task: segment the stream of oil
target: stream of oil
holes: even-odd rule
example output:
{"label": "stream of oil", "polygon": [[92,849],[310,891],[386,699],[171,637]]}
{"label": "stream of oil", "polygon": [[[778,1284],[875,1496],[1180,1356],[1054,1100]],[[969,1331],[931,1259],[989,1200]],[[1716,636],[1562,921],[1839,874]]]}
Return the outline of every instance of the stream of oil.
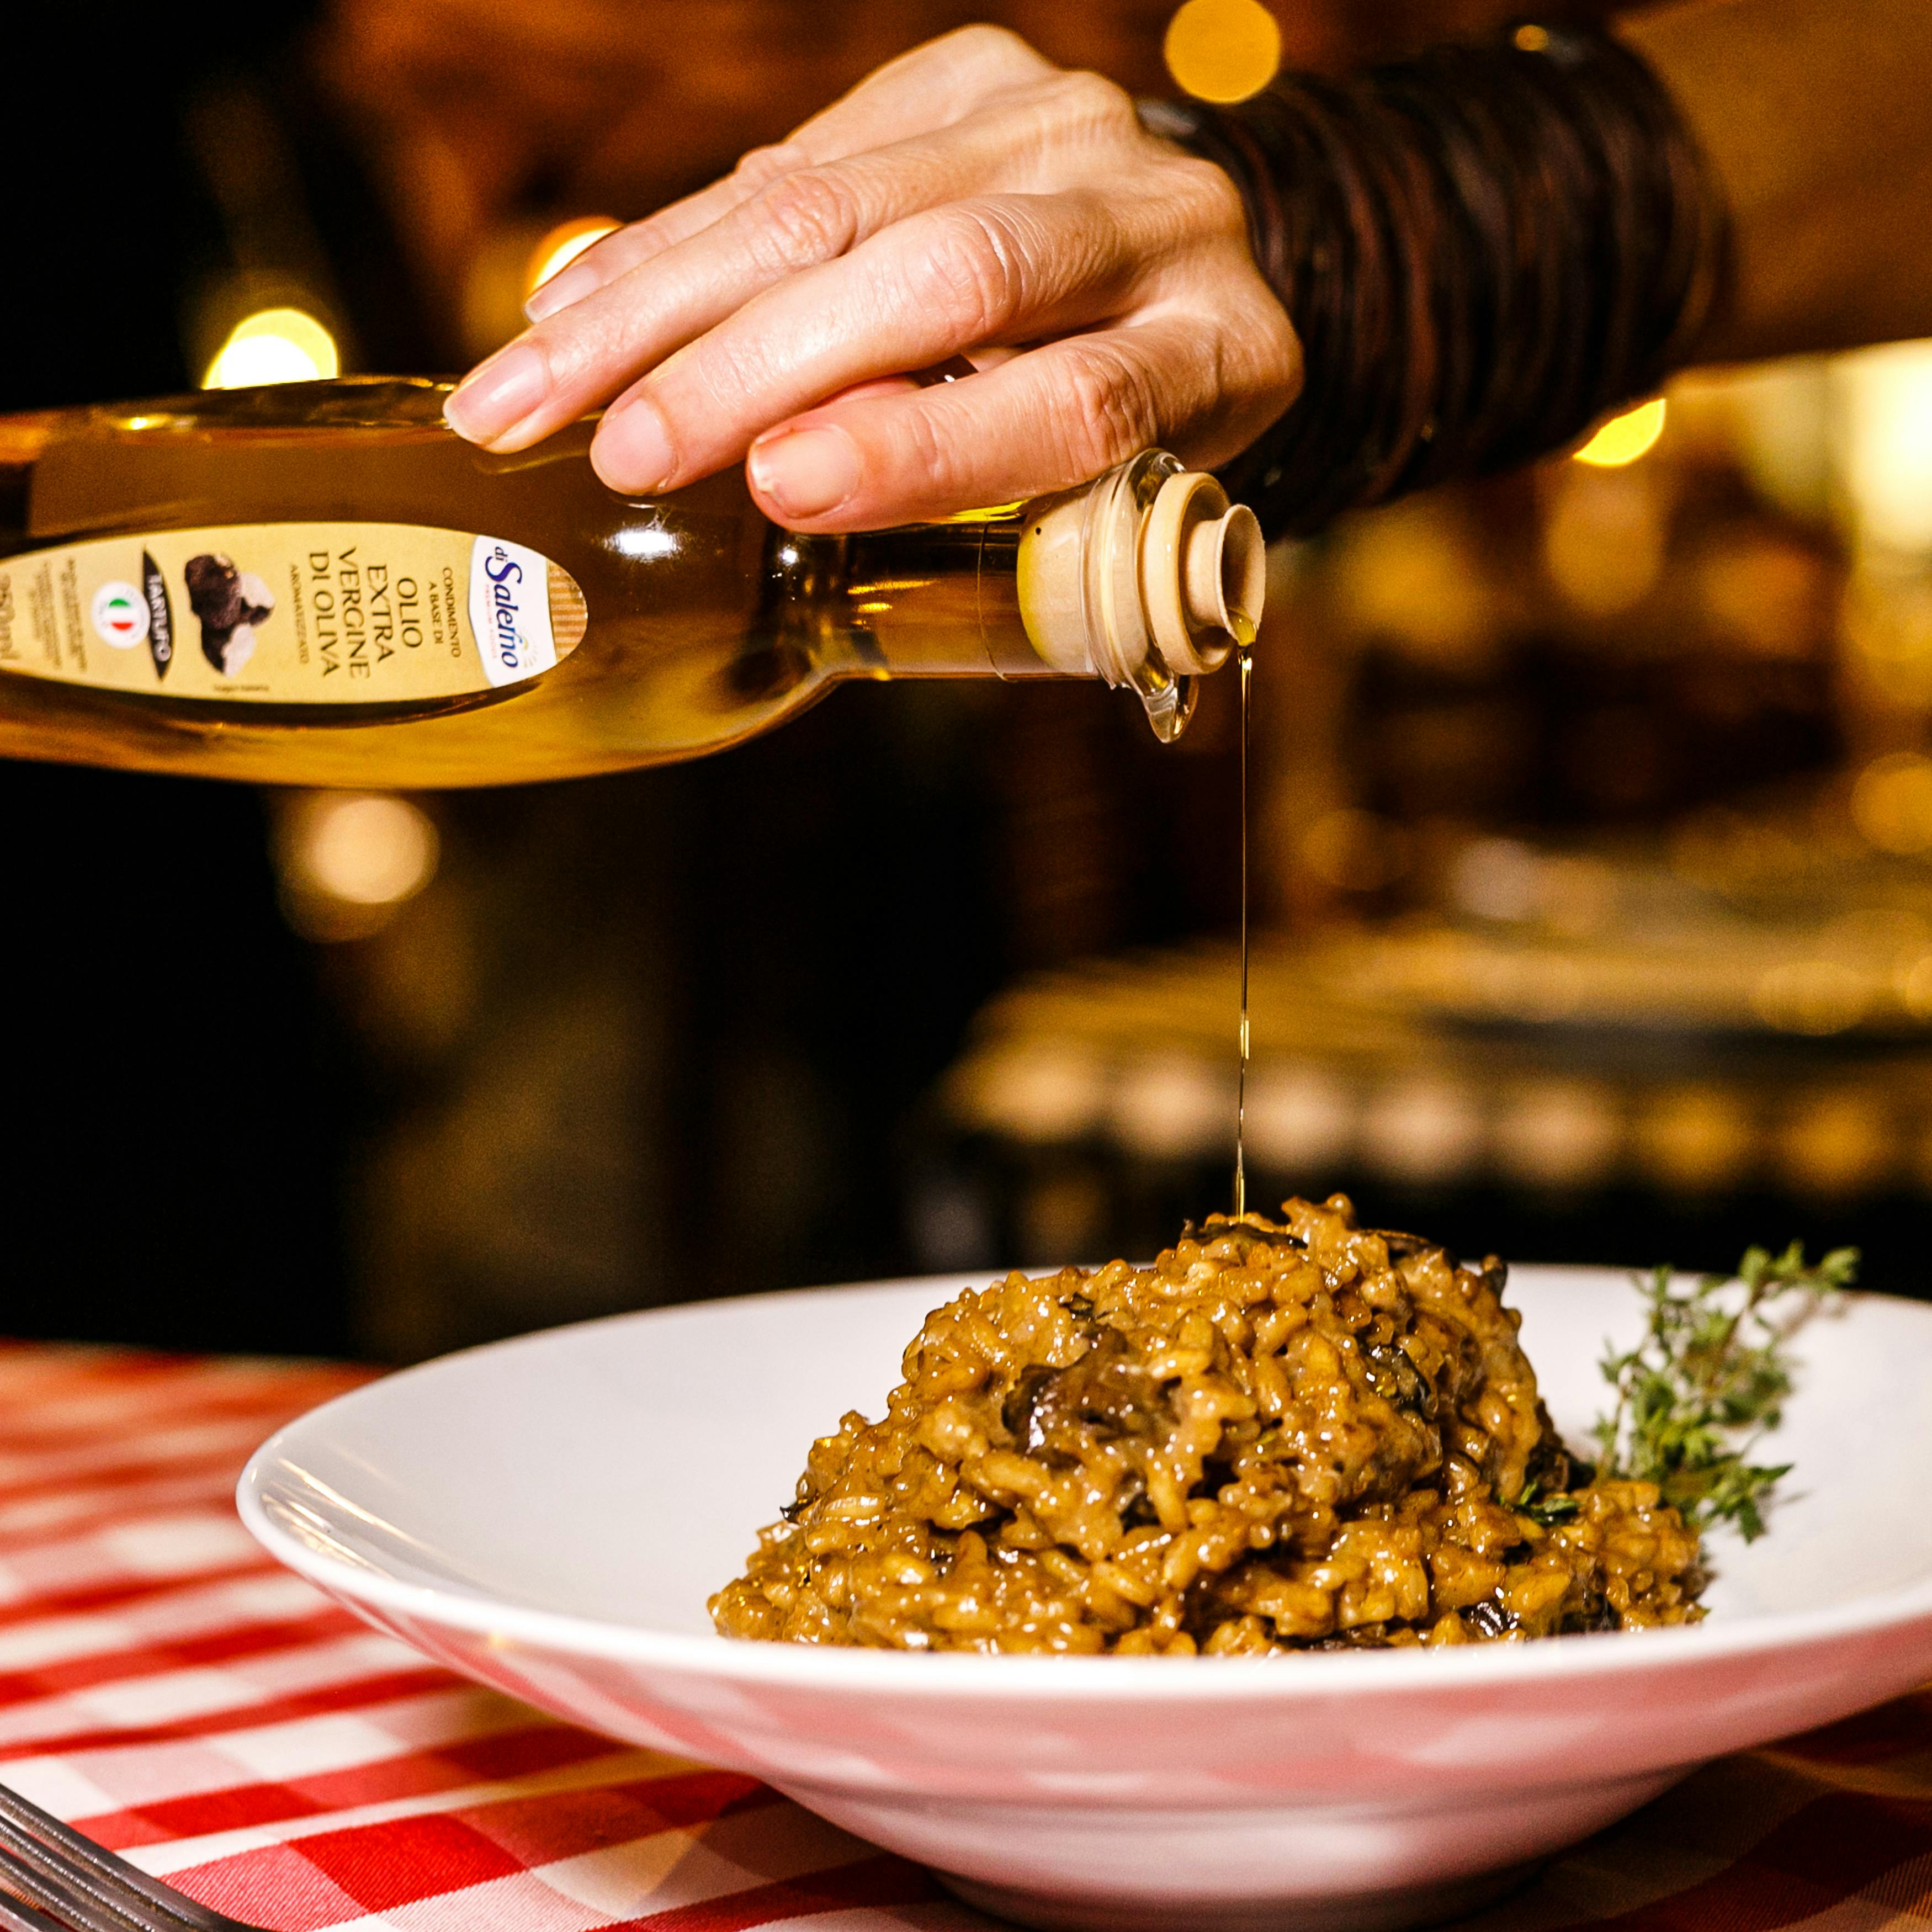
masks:
{"label": "stream of oil", "polygon": [[1246,1212],[1244,1141],[1246,1089],[1250,1051],[1250,834],[1249,776],[1252,656],[1251,638],[1240,642],[1238,658],[1240,680],[1240,743],[1239,747],[1240,980],[1238,1035],[1238,1066],[1233,1192],[1234,1212],[1238,1220]]}

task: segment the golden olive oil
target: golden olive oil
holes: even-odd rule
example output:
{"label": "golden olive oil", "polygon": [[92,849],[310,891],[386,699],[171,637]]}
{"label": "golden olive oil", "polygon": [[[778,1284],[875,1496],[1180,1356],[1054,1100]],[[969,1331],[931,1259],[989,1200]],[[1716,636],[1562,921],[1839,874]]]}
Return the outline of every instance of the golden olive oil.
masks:
{"label": "golden olive oil", "polygon": [[1090,674],[1136,688],[1165,736],[1185,723],[1193,677],[1218,663],[1259,614],[1259,537],[1251,514],[1172,459],[1151,452],[1082,491],[946,522],[853,536],[802,536],[768,523],[735,471],[659,497],[619,496],[590,470],[587,422],[515,457],[478,452],[443,425],[444,384],[363,377],[0,420],[0,754],[301,784],[408,788],[499,784],[663,763],[723,748],[794,716],[844,679]]}

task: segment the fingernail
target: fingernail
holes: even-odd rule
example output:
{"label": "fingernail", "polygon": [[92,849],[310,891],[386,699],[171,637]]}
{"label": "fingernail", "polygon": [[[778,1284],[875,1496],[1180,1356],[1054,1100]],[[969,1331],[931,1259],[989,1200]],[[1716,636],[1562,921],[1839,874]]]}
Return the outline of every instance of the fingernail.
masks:
{"label": "fingernail", "polygon": [[544,398],[549,385],[544,360],[532,346],[514,343],[479,366],[446,400],[444,417],[457,434],[472,442],[488,446],[527,417]]}
{"label": "fingernail", "polygon": [[848,434],[832,428],[813,428],[785,432],[753,446],[748,464],[754,486],[786,516],[814,518],[832,511],[851,496],[860,484],[862,467],[860,454]]}
{"label": "fingernail", "polygon": [[622,491],[642,492],[663,487],[676,471],[676,458],[663,416],[654,402],[641,395],[605,416],[596,435],[593,452],[596,472],[607,484]]}
{"label": "fingernail", "polygon": [[534,322],[565,308],[593,291],[599,284],[596,273],[588,268],[573,265],[560,272],[534,291],[523,305],[526,320]]}

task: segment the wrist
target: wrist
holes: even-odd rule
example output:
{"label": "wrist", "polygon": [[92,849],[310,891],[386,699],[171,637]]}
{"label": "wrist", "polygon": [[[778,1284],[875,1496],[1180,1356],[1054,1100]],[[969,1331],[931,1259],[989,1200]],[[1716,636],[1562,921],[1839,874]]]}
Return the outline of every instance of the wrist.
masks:
{"label": "wrist", "polygon": [[1452,476],[1507,468],[1569,442],[1604,412],[1656,388],[1707,329],[1723,285],[1726,216],[1700,153],[1665,87],[1636,53],[1593,29],[1528,28],[1496,44],[1449,46],[1337,82],[1294,77],[1234,108],[1160,102],[1142,110],[1149,128],[1225,168],[1244,196],[1256,259],[1300,334],[1307,373],[1301,397],[1276,425],[1226,471],[1230,488],[1254,504],[1270,532],[1306,532],[1340,513]]}

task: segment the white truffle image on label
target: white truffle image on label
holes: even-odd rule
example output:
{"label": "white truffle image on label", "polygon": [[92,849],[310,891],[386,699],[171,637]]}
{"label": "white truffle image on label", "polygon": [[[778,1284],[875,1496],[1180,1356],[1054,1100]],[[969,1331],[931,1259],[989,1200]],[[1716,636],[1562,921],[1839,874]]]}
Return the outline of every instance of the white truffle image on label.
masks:
{"label": "white truffle image on label", "polygon": [[235,677],[254,654],[256,628],[275,609],[275,598],[261,577],[238,570],[230,556],[206,552],[188,559],[183,571],[191,608],[201,622],[201,650],[210,664],[223,676]]}

